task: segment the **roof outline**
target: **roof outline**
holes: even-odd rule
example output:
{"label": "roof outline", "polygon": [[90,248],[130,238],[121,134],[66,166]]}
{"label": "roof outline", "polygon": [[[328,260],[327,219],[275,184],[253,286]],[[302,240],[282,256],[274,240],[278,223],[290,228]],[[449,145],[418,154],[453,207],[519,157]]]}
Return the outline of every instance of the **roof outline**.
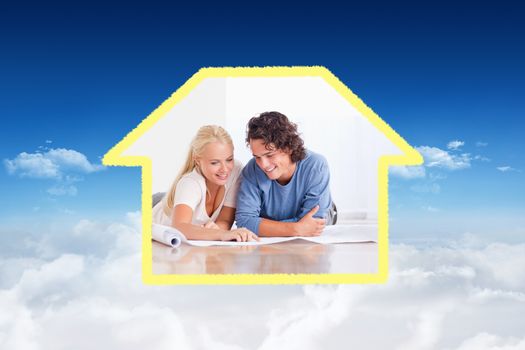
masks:
{"label": "roof outline", "polygon": [[[388,167],[394,165],[419,165],[423,163],[422,156],[342,82],[326,68],[321,66],[269,66],[265,67],[203,67],[192,76],[167,99],[144,119],[103,156],[103,164],[109,166],[142,166],[141,176],[142,182],[142,276],[144,283],[155,285],[188,284],[302,284],[319,283],[323,284],[358,283],[385,283],[388,277]],[[342,97],[397,147],[402,151],[402,155],[386,155],[379,157],[378,164],[378,272],[371,274],[214,274],[177,275],[173,274],[152,274],[152,248],[151,233],[152,211],[152,160],[146,156],[122,156],[121,154],[151,128],[206,78],[237,78],[241,77],[321,77]]]}

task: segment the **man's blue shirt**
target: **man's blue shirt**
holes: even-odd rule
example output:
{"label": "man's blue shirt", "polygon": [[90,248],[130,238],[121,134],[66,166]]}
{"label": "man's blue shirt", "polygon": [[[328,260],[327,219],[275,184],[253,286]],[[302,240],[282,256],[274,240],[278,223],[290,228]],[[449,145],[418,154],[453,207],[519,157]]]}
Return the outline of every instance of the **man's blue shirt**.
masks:
{"label": "man's blue shirt", "polygon": [[270,180],[252,158],[242,170],[241,183],[238,195],[236,213],[236,222],[238,227],[245,227],[258,235],[261,218],[284,222],[297,222],[315,206],[319,204],[319,210],[313,217],[320,218],[325,218],[332,203],[329,186],[330,175],[327,161],[323,156],[307,150],[306,157],[302,160],[298,161],[295,171],[289,183],[283,186],[275,180]]}

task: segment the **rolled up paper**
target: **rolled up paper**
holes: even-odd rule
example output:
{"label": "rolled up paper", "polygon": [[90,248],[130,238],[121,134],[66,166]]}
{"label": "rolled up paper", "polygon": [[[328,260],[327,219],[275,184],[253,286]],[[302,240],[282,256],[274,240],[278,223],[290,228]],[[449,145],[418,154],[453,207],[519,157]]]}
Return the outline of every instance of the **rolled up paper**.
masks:
{"label": "rolled up paper", "polygon": [[178,230],[172,227],[158,224],[152,224],[152,239],[156,241],[175,248],[179,246],[183,241],[187,241],[185,236]]}

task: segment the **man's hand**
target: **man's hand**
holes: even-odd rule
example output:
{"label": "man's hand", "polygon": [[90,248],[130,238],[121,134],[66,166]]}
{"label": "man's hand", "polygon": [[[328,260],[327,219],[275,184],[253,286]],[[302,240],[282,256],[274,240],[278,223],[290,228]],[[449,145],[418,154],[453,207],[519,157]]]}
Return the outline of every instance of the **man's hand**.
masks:
{"label": "man's hand", "polygon": [[294,232],[296,236],[319,236],[324,229],[326,220],[322,219],[314,218],[313,216],[319,209],[319,204],[313,208],[302,218],[294,225]]}

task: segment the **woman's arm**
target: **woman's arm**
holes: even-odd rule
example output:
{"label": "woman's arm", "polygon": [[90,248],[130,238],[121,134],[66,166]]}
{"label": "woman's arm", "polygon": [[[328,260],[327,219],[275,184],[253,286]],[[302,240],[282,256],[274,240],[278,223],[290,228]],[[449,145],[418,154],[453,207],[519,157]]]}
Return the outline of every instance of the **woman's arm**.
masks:
{"label": "woman's arm", "polygon": [[235,208],[224,206],[221,210],[215,222],[219,228],[226,230],[230,230],[233,224],[235,217]]}
{"label": "woman's arm", "polygon": [[179,204],[174,207],[172,215],[172,226],[180,231],[185,235],[187,239],[194,240],[217,240],[228,241],[232,240],[241,241],[251,241],[258,240],[258,237],[250,231],[243,228],[230,231],[227,229],[220,229],[206,228],[201,226],[195,225],[191,223],[193,214],[193,210],[188,206],[184,204]]}

